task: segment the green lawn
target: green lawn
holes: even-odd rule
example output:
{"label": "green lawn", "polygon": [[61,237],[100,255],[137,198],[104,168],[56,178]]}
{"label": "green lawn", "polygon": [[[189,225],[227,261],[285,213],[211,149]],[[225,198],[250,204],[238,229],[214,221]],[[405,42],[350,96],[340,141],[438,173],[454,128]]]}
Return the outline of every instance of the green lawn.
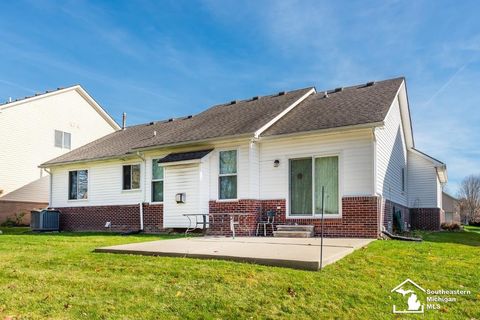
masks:
{"label": "green lawn", "polygon": [[[125,237],[115,235],[92,233],[30,234],[21,229],[1,229],[5,232],[0,237],[0,319],[11,317],[15,319],[197,319],[274,319],[278,318],[299,319],[323,319],[327,318],[350,319],[403,319],[392,314],[392,303],[402,303],[398,293],[390,293],[391,289],[408,277],[426,289],[455,289],[472,290],[472,295],[459,297],[458,302],[450,303],[439,310],[429,310],[417,318],[436,319],[480,319],[480,229],[472,227],[463,232],[424,234],[425,241],[421,243],[390,241],[377,241],[319,272],[302,271],[237,263],[232,262],[92,253],[95,247],[133,242],[162,239],[168,237],[141,235]],[[417,316],[404,316],[411,319]]]}

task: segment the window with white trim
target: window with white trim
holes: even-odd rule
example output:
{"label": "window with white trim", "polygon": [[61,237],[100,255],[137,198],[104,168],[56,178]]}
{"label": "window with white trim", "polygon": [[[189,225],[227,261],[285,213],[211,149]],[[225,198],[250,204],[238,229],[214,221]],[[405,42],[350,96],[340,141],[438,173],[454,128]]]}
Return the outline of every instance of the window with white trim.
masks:
{"label": "window with white trim", "polygon": [[69,184],[68,200],[79,200],[88,198],[88,170],[78,170],[74,171],[69,171]]}
{"label": "window with white trim", "polygon": [[55,130],[55,136],[54,134],[55,140],[55,147],[63,148],[67,149],[71,149],[71,134],[67,132],[64,132],[59,130]]}
{"label": "window with white trim", "polygon": [[135,164],[133,165],[124,165],[123,168],[123,190],[133,190],[140,189],[140,164]]}
{"label": "window with white trim", "polygon": [[160,159],[153,159],[152,162],[152,202],[163,202],[164,194],[164,169],[158,161]]}
{"label": "window with white trim", "polygon": [[237,150],[230,150],[228,151],[220,151],[219,154],[219,199],[237,199]]}

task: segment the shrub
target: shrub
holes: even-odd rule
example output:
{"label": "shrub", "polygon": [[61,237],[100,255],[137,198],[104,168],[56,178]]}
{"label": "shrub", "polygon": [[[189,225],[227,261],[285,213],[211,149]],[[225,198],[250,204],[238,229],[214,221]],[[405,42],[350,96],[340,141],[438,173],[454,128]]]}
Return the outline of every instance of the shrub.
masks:
{"label": "shrub", "polygon": [[23,225],[23,219],[26,213],[24,212],[18,212],[20,213],[16,213],[12,216],[8,217],[7,218],[1,225],[1,226],[6,227],[12,227],[19,226]]}
{"label": "shrub", "polygon": [[443,223],[442,222],[441,227],[443,230],[454,231],[460,230],[461,228],[460,224],[455,222],[451,222],[453,223]]}

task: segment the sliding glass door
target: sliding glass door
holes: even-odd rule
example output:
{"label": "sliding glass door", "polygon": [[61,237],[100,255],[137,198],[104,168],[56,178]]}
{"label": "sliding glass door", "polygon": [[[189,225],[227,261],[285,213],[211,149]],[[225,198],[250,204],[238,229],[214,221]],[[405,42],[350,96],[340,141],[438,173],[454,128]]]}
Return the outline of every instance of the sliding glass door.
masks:
{"label": "sliding glass door", "polygon": [[[295,159],[290,159],[290,215],[307,216],[320,215],[323,207],[324,215],[335,215],[339,214],[339,171],[338,156]],[[322,187],[324,190],[324,201],[322,204]]]}
{"label": "sliding glass door", "polygon": [[312,158],[307,158],[305,159],[294,159],[290,160],[290,215],[312,215]]}

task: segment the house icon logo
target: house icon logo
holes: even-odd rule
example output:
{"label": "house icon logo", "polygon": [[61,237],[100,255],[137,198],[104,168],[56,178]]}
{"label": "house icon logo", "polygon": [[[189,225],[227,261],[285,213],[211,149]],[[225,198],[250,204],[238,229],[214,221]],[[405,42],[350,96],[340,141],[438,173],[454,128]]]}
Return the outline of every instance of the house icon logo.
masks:
{"label": "house icon logo", "polygon": [[397,306],[393,304],[393,313],[399,314],[416,313],[424,313],[424,309],[425,305],[419,301],[419,297],[417,292],[425,292],[425,290],[413,281],[409,279],[407,279],[393,289],[391,291],[402,295],[406,301],[407,309],[401,308],[397,308]]}

